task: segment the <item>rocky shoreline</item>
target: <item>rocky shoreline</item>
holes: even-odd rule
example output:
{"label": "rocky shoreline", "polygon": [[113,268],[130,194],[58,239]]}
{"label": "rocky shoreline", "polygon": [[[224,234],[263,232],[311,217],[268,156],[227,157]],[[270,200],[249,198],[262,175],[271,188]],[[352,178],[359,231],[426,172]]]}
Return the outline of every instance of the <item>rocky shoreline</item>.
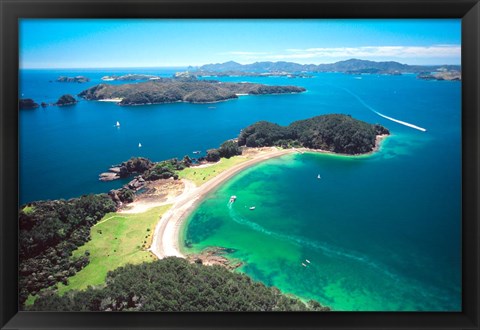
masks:
{"label": "rocky shoreline", "polygon": [[229,259],[224,255],[234,253],[235,250],[222,247],[211,247],[204,250],[198,254],[191,254],[187,255],[187,260],[193,263],[201,264],[210,266],[213,265],[218,265],[226,268],[230,270],[234,270],[244,265],[244,263],[240,261],[233,259]]}

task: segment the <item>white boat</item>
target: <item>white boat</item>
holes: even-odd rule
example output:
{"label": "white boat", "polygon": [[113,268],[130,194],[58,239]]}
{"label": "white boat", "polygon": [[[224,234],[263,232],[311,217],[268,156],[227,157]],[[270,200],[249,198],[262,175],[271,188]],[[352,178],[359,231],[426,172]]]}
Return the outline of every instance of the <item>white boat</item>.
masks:
{"label": "white boat", "polygon": [[303,263],[302,262],[302,266],[307,267],[307,265]]}
{"label": "white boat", "polygon": [[252,210],[255,210],[255,206],[253,206],[248,209]]}
{"label": "white boat", "polygon": [[319,175],[318,173],[317,179],[321,179],[320,173]]}
{"label": "white boat", "polygon": [[237,197],[238,196],[232,195],[230,198],[229,202],[231,203],[235,202],[235,201]]}
{"label": "white boat", "polygon": [[120,127],[120,125],[119,121],[117,121],[115,126],[118,127]]}
{"label": "white boat", "polygon": [[138,147],[141,148],[142,146],[141,142],[140,144],[139,142]]}
{"label": "white boat", "polygon": [[307,258],[305,261],[310,264],[310,262]]}

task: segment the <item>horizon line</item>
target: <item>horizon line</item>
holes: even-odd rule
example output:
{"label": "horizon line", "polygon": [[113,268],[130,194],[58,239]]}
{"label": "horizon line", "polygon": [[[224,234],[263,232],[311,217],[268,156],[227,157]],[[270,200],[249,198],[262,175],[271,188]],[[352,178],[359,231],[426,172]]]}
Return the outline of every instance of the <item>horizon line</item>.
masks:
{"label": "horizon line", "polygon": [[301,65],[316,65],[316,66],[329,64],[333,64],[346,61],[355,59],[357,60],[368,61],[377,63],[388,62],[395,62],[403,65],[416,66],[423,66],[427,67],[432,66],[461,66],[461,63],[442,63],[420,64],[412,64],[404,63],[392,60],[388,61],[376,61],[351,58],[351,59],[334,62],[326,63],[317,63],[319,64],[312,63],[304,64],[296,62],[286,61],[259,61],[243,64],[239,62],[231,60],[224,62],[210,63],[198,65],[183,65],[161,66],[124,66],[104,67],[96,66],[74,67],[19,67],[19,70],[42,70],[53,69],[62,70],[85,69],[157,69],[178,68],[178,69],[191,67],[198,68],[202,66],[208,65],[223,64],[230,62],[234,62],[243,65],[248,65],[265,62],[276,63],[282,62],[285,63],[291,63]]}

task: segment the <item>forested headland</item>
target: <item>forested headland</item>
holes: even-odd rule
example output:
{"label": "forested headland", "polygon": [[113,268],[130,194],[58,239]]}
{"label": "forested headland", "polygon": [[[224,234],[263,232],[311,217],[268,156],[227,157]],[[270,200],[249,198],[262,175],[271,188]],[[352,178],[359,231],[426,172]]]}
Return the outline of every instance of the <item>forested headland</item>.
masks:
{"label": "forested headland", "polygon": [[47,292],[37,299],[34,304],[29,310],[47,311],[158,311],[167,312],[190,311],[326,311],[331,310],[312,300],[305,303],[296,298],[290,297],[283,294],[277,289],[254,281],[246,275],[233,273],[220,266],[204,266],[199,264],[191,263],[184,259],[172,257],[149,263],[145,263],[138,265],[129,265],[119,268],[108,274],[106,285],[101,288],[89,288],[84,291],[74,291],[62,296]]}
{"label": "forested headland", "polygon": [[255,147],[276,146],[287,148],[292,147],[302,147],[351,155],[371,152],[376,147],[376,139],[378,135],[389,135],[389,130],[381,125],[375,124],[374,125],[355,119],[348,115],[336,114],[328,114],[294,122],[287,126],[283,126],[265,121],[258,122],[244,129],[239,136],[238,141],[239,146]]}

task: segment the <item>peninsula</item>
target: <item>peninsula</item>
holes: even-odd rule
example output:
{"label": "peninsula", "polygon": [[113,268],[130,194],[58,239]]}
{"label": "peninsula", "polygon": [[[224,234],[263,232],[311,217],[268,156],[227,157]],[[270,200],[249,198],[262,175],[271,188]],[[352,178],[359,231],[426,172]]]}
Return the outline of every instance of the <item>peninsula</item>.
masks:
{"label": "peninsula", "polygon": [[[158,259],[173,257],[185,258],[194,264],[219,265],[232,269],[242,263],[232,263],[221,254],[217,255],[215,251],[222,251],[222,247],[206,253],[186,257],[180,250],[180,231],[186,218],[211,191],[242,171],[258,163],[272,158],[294,153],[315,152],[355,155],[373,152],[378,148],[380,138],[389,134],[389,130],[377,124],[373,125],[345,115],[331,114],[294,122],[286,127],[267,122],[258,122],[244,129],[237,139],[225,141],[219,148],[207,150],[206,156],[194,160],[186,156],[181,160],[173,159],[155,163],[145,158],[133,158],[114,167],[113,175],[123,178],[136,174],[135,179],[123,187],[106,194],[84,196],[66,201],[35,202],[23,206],[20,213],[21,239],[21,273],[22,289],[20,301],[23,305],[30,295],[41,295],[33,308],[52,307],[50,300],[64,299],[43,291],[58,283],[68,284],[73,276],[89,265],[91,258],[98,258],[97,251],[77,253],[73,259],[68,253],[86,244],[90,239],[88,232],[92,232],[93,226],[105,223],[120,214],[141,214],[155,207],[165,208],[159,218],[152,219],[152,227],[145,232],[140,230],[138,239],[129,243],[132,251],[148,251]],[[316,304],[300,308],[308,310],[312,308],[326,310],[322,305]],[[147,190],[145,198],[134,194],[141,189]],[[97,227],[95,236],[108,234]],[[72,223],[62,224],[60,219],[66,216]],[[50,225],[60,229],[53,233],[49,232]],[[36,239],[36,233],[41,233],[37,243],[31,244]],[[54,259],[53,255],[58,255],[58,251],[67,251]],[[118,233],[112,239],[124,239]],[[42,260],[50,260],[45,268]],[[76,309],[70,305],[67,309]],[[119,268],[125,264],[118,263]]]}
{"label": "peninsula", "polygon": [[199,103],[209,103],[235,99],[240,95],[283,94],[298,93],[305,92],[305,88],[293,86],[274,86],[251,83],[228,83],[216,81],[196,80],[195,78],[185,79],[162,78],[154,80],[135,84],[112,85],[106,84],[99,84],[81,92],[79,96],[87,100],[109,100],[113,99],[120,100],[117,104],[124,105],[135,105],[158,104],[178,102]]}

